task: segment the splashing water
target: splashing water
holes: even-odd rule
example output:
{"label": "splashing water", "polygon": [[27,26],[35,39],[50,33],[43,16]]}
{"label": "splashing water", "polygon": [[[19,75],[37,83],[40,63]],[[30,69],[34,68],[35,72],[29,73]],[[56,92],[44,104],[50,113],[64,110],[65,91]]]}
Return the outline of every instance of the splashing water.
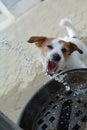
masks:
{"label": "splashing water", "polygon": [[44,70],[41,67],[41,63],[37,60],[40,59],[40,56],[37,52],[37,55],[30,54],[31,52],[31,47],[30,50],[26,49],[26,44],[24,43],[15,43],[15,44],[11,42],[9,42],[6,38],[2,38],[1,40],[0,38],[0,60],[1,58],[0,63],[0,72],[1,70],[0,77],[1,82],[0,85],[0,89],[2,89],[2,90],[7,92],[17,84],[20,84],[20,86],[17,86],[23,88],[27,86],[29,82],[33,80],[35,78],[36,74],[38,74],[42,72]]}
{"label": "splashing water", "polygon": [[[11,46],[11,42],[10,44],[6,38],[4,38],[3,38],[1,43],[0,41],[0,50],[7,50],[11,52],[12,51],[13,51],[20,54],[20,56],[24,58],[26,63],[25,62],[26,71],[28,72],[29,71],[29,67],[40,58],[37,54],[37,57],[36,55],[31,57],[32,58],[28,57],[28,56],[25,49],[22,47],[22,43],[21,43],[16,47],[12,45]],[[39,61],[40,61],[40,60],[39,59]]]}
{"label": "splashing water", "polygon": [[[70,86],[68,85],[67,81],[64,80],[67,75],[67,73],[62,74],[64,71],[61,72],[57,74],[54,74],[53,76],[48,75],[48,76],[50,79],[55,79],[55,81],[57,81],[61,83],[65,86],[65,90],[68,91],[70,90]],[[61,75],[62,74],[62,75]]]}
{"label": "splashing water", "polygon": [[[4,79],[2,80],[1,81],[0,88],[6,85],[6,87],[16,83],[17,81],[17,79],[21,81],[24,85],[25,88],[29,82],[30,81],[32,81],[36,75],[35,73],[40,74],[38,73],[44,72],[44,68],[41,66],[42,63],[44,67],[43,60],[40,56],[40,54],[34,55],[29,56],[26,50],[23,46],[23,43],[18,43],[20,44],[15,45],[11,43],[5,38],[1,39],[0,38],[1,43],[0,41],[0,59],[2,58],[5,57],[4,61],[6,60],[6,58],[9,53],[11,56],[14,51],[15,55],[12,56],[18,55],[21,57],[15,60],[15,56],[14,58],[9,60],[14,60],[16,61],[14,62],[15,66],[19,59],[19,66],[18,63],[17,64],[17,65],[14,70],[14,72],[9,72],[9,70],[9,68],[14,68],[13,67],[11,64],[10,67],[6,64],[6,65],[4,65],[6,63],[4,62],[5,63],[2,65],[1,59],[0,62],[0,67],[1,65],[4,66],[5,66],[1,74],[0,75],[0,79]],[[47,75],[50,79],[54,78],[57,81],[61,83],[65,86],[65,90],[67,91],[71,90],[71,89],[66,80],[65,81],[65,77],[68,75],[65,73],[61,75],[61,71],[59,74],[55,74],[52,76]],[[78,95],[80,91],[83,91],[77,88],[77,89],[74,94],[74,96]],[[7,66],[8,68],[5,70],[5,68]],[[39,66],[40,64],[40,67],[37,66]],[[6,71],[7,71],[8,70],[8,71],[7,73]],[[0,68],[2,69],[2,67]],[[3,55],[5,56],[2,56]]]}
{"label": "splashing water", "polygon": [[[73,93],[73,97],[77,97],[79,95],[85,94],[87,91],[87,86],[83,84],[79,84],[81,85],[77,86],[77,89],[76,87],[74,91],[73,88],[72,89],[66,80],[67,75],[68,77],[67,73],[63,73],[66,71],[64,71],[57,74],[55,74],[52,76],[48,75],[48,76],[50,79],[54,79],[59,82],[63,84],[65,88],[66,91],[69,92],[67,91],[72,91]],[[84,86],[84,87],[83,88],[83,86]],[[81,98],[81,100],[82,100],[82,99]]]}

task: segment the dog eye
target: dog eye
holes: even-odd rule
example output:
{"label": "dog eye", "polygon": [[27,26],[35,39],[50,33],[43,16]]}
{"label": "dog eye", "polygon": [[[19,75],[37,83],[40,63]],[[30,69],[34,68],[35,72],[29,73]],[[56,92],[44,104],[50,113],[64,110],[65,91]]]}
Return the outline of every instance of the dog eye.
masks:
{"label": "dog eye", "polygon": [[53,48],[53,46],[49,45],[47,45],[48,48],[52,50]]}
{"label": "dog eye", "polygon": [[62,48],[61,52],[62,51],[64,53],[68,50],[66,48]]}

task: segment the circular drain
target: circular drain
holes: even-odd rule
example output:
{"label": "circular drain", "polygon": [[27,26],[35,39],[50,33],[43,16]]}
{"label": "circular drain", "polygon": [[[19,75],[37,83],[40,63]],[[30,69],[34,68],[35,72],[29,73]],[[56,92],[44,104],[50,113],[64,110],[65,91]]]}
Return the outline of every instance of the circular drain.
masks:
{"label": "circular drain", "polygon": [[[40,89],[28,103],[25,108],[22,114],[20,119],[19,124],[24,130],[65,130],[84,130],[86,126],[87,118],[87,69],[77,69],[79,70],[74,70],[66,72],[67,73],[62,73],[60,76],[62,80],[62,82],[55,81],[54,79],[49,82]],[[65,84],[67,84],[71,89],[68,91],[67,92],[65,88],[66,88]]]}

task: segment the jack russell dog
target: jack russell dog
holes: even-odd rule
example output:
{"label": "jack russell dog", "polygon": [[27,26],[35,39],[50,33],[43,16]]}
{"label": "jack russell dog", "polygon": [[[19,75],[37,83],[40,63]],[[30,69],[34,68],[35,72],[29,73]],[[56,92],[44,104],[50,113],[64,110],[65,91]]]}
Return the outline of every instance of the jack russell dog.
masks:
{"label": "jack russell dog", "polygon": [[33,36],[29,38],[28,42],[31,43],[35,43],[35,44],[41,51],[41,53],[43,61],[44,67],[47,73],[52,76],[53,75],[61,71],[69,70],[71,69],[82,68],[86,68],[86,66],[84,62],[83,61],[87,56],[87,48],[85,44],[81,41],[78,38],[78,34],[71,20],[70,20],[66,18],[65,18],[61,20],[60,23],[63,26],[65,26],[68,32],[68,36],[63,37],[65,38],[59,37],[55,38],[55,37],[36,36]]}

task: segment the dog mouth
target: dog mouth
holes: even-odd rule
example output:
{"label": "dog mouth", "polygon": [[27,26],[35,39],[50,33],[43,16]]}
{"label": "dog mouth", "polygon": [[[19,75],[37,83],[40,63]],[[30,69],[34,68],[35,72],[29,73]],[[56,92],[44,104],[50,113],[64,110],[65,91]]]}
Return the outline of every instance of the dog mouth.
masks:
{"label": "dog mouth", "polygon": [[50,61],[47,61],[47,73],[52,76],[56,71],[58,68],[58,64],[56,62],[52,61],[48,60]]}

